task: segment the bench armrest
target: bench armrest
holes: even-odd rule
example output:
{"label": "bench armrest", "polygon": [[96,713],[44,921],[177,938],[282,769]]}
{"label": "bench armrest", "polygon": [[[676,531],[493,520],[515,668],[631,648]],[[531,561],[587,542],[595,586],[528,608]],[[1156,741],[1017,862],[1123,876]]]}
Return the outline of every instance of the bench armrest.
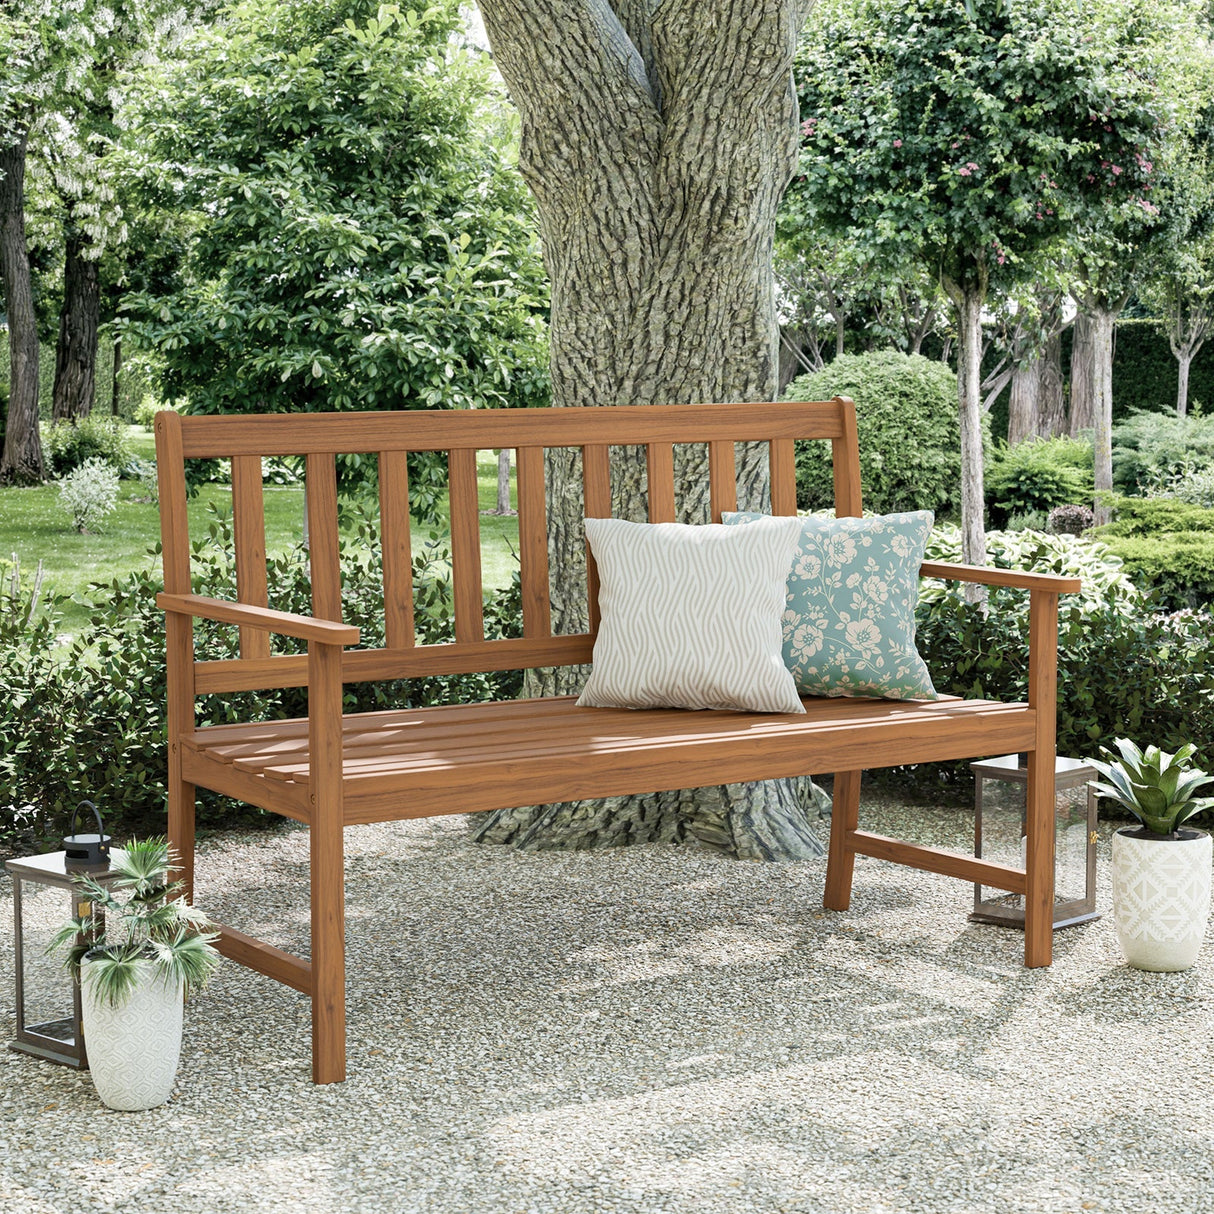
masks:
{"label": "bench armrest", "polygon": [[1079,592],[1082,584],[1079,578],[985,567],[980,567],[940,562],[923,562],[920,572],[921,576],[939,578],[997,586],[1046,591],[1057,594]]}
{"label": "bench armrest", "polygon": [[232,624],[250,627],[311,642],[346,646],[358,644],[360,636],[357,626],[245,604],[230,602],[193,594],[157,594],[157,603],[163,610]]}

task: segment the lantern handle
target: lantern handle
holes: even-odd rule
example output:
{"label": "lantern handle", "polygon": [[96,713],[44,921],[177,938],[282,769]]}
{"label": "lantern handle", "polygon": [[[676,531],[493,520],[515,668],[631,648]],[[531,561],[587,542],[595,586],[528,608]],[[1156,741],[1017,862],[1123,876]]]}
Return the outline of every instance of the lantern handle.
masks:
{"label": "lantern handle", "polygon": [[97,824],[99,838],[104,839],[104,828],[98,808],[91,800],[81,800],[73,811],[72,818],[69,827],[69,835],[75,836],[77,828],[79,811],[87,806],[92,812]]}

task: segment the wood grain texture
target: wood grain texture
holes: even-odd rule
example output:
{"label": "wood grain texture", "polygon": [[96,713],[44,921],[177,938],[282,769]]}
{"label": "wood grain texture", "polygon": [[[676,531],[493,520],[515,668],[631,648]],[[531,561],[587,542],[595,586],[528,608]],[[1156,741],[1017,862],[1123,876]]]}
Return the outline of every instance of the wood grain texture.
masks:
{"label": "wood grain texture", "polygon": [[796,494],[795,444],[792,439],[773,439],[769,445],[771,511],[773,515],[793,515],[797,514]]}
{"label": "wood grain texture", "polygon": [[516,470],[520,555],[520,574],[524,628],[524,637],[529,640],[546,639],[551,635],[550,591],[544,457],[542,447],[523,447],[516,450]]}
{"label": "wood grain texture", "polygon": [[[183,771],[181,739],[195,728],[193,620],[187,615],[173,613],[166,618],[166,707],[168,738],[167,807],[167,838],[178,858],[179,874],[185,886],[187,900],[193,899],[195,843],[195,790]],[[181,442],[181,418],[172,411],[158,412],[154,424],[160,509],[164,584],[169,591],[189,596],[191,585],[186,485]]]}
{"label": "wood grain texture", "polygon": [[385,615],[385,642],[389,649],[411,648],[415,642],[407,457],[404,451],[382,451],[379,456],[380,529],[382,556]]}
{"label": "wood grain texture", "polygon": [[1055,765],[1057,688],[1058,594],[1047,590],[1033,590],[1030,595],[1029,680],[1028,695],[1036,717],[1035,739],[1028,755],[1026,828],[1027,880],[1025,899],[1025,965],[1032,967],[1048,966],[1052,959],[1055,863]]}
{"label": "wood grain texture", "polygon": [[331,453],[309,454],[306,461],[306,499],[308,514],[308,541],[313,614],[318,618],[338,621],[342,620],[342,603],[335,458]]}
{"label": "wood grain texture", "polygon": [[[356,645],[359,639],[359,630],[356,626],[341,624],[331,619],[309,617],[191,594],[157,594],[157,604],[171,615],[184,615],[240,625],[306,640],[313,640],[342,645]],[[247,663],[251,667],[270,665],[282,659],[269,658]]]}
{"label": "wood grain texture", "polygon": [[309,782],[311,808],[310,843],[311,909],[312,1048],[313,1080],[319,1084],[343,1081],[346,1075],[345,1032],[345,982],[344,811],[343,807],[341,651],[337,646],[310,641],[309,645],[308,732],[311,767]]}
{"label": "wood grain texture", "polygon": [[[238,456],[231,461],[234,542],[238,598],[240,602],[264,608],[268,606],[264,507],[262,487],[262,460],[255,456]],[[241,656],[254,659],[268,657],[270,653],[269,634],[263,630],[242,626],[239,635]]]}
{"label": "wood grain texture", "polygon": [[237,963],[252,969],[303,994],[311,994],[312,983],[310,962],[226,925],[216,924],[213,928],[221,934],[215,946],[222,955]]}
{"label": "wood grain texture", "polygon": [[837,517],[860,517],[862,513],[862,502],[858,436],[854,403],[850,398],[836,397],[833,402],[839,410],[841,432],[832,442],[833,478]]}
{"label": "wood grain texture", "polygon": [[674,522],[676,518],[676,507],[674,477],[674,450],[672,444],[646,444],[646,477],[648,520],[652,523]]}
{"label": "wood grain texture", "polygon": [[483,603],[476,452],[470,449],[452,450],[449,455],[449,481],[455,633],[457,643],[473,644],[484,641],[483,616]]}
{"label": "wood grain texture", "polygon": [[[606,445],[585,446],[582,450],[584,495],[584,516],[590,518],[610,518],[612,513],[609,449]],[[591,635],[597,635],[600,620],[599,599],[600,584],[596,563],[588,543],[585,541],[585,552],[589,629]]]}
{"label": "wood grain texture", "polygon": [[720,523],[723,512],[737,510],[737,491],[735,449],[733,442],[713,442],[709,446],[711,522]]}
{"label": "wood grain texture", "polygon": [[862,771],[835,772],[827,871],[823,899],[824,908],[840,911],[849,910],[854,870],[854,850],[851,837],[858,828],[858,813]]}
{"label": "wood grain texture", "polygon": [[652,442],[688,443],[714,441],[765,442],[775,438],[839,438],[843,432],[839,406],[833,402],[690,404],[645,407],[623,406],[576,413],[550,408],[460,411],[400,411],[177,418],[185,458],[229,458],[240,455],[294,455],[473,449],[529,446],[642,445]]}
{"label": "wood grain texture", "polygon": [[920,569],[920,576],[1015,588],[1049,591],[1056,594],[1080,592],[1082,586],[1081,579],[1050,574],[1031,573],[987,567],[979,567],[940,562],[924,562]]}
{"label": "wood grain texture", "polygon": [[1019,869],[936,848],[912,844],[862,831],[849,832],[848,848],[855,853],[963,880],[990,886],[1015,893],[1023,893],[1025,888],[1025,874]]}

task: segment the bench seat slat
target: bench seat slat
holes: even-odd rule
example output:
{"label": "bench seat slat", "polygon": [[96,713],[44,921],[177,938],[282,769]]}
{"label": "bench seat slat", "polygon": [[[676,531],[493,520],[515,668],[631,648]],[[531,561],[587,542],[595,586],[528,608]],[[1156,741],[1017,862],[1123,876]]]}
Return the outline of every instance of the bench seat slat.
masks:
{"label": "bench seat slat", "polygon": [[[566,799],[580,794],[564,791],[608,778],[623,791],[649,792],[690,783],[725,783],[826,770],[844,759],[864,767],[879,750],[882,765],[969,756],[979,737],[992,751],[1018,749],[1032,738],[1035,714],[1024,705],[948,699],[932,703],[810,698],[805,716],[662,710],[577,709],[565,698],[386,712],[344,718],[343,757],[348,821],[361,819],[360,799],[392,793],[415,809],[415,798],[431,805],[425,812],[453,812],[518,804],[519,787],[535,788],[538,799]],[[230,768],[264,784],[301,787],[309,781],[309,756],[305,721],[197,730],[188,738],[193,770]],[[659,770],[667,782],[648,786]]]}

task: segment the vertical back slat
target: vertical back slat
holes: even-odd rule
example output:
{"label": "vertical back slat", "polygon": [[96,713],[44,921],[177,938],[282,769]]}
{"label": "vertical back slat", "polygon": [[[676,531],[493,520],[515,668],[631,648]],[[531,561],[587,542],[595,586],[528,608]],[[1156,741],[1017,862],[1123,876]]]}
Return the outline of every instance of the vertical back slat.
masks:
{"label": "vertical back slat", "polygon": [[330,453],[308,454],[306,461],[306,499],[308,515],[308,535],[313,614],[319,618],[342,621],[342,604],[337,509],[336,468],[334,455]]}
{"label": "vertical back slat", "polygon": [[716,441],[709,443],[711,522],[720,524],[722,511],[735,511],[737,507],[735,448],[733,442]]}
{"label": "vertical back slat", "polygon": [[675,503],[673,457],[673,445],[669,443],[651,443],[646,446],[648,514],[650,523],[671,522],[675,521]]}
{"label": "vertical back slat", "polygon": [[[263,608],[268,605],[264,508],[262,482],[261,459],[257,456],[237,456],[232,459],[233,520],[238,601]],[[265,630],[242,627],[240,631],[240,655],[245,658],[262,658],[270,656],[270,636]]]}
{"label": "vertical back slat", "polygon": [[839,408],[843,437],[832,440],[834,486],[837,517],[860,517],[862,513],[860,472],[856,418],[854,402],[848,398],[836,396],[835,401]]}
{"label": "vertical back slat", "polygon": [[548,557],[544,454],[540,446],[516,449],[517,489],[524,636],[528,638],[548,638],[551,633],[549,566]]}
{"label": "vertical back slat", "polygon": [[449,452],[449,483],[456,642],[473,643],[483,641],[483,603],[479,519],[479,504],[475,449],[457,449]]}
{"label": "vertical back slat", "polygon": [[384,451],[379,454],[379,489],[381,516],[381,538],[385,616],[385,640],[388,648],[408,648],[415,644],[407,459],[404,451]]}
{"label": "vertical back slat", "polygon": [[[601,518],[611,517],[611,495],[609,447],[605,445],[591,445],[583,448],[584,513],[586,517]],[[591,634],[597,634],[600,618],[598,601],[599,591],[599,581],[596,564],[587,544],[587,588],[590,629]]]}
{"label": "vertical back slat", "polygon": [[790,439],[779,439],[769,442],[769,469],[771,504],[772,515],[796,515],[796,496],[795,443]]}

